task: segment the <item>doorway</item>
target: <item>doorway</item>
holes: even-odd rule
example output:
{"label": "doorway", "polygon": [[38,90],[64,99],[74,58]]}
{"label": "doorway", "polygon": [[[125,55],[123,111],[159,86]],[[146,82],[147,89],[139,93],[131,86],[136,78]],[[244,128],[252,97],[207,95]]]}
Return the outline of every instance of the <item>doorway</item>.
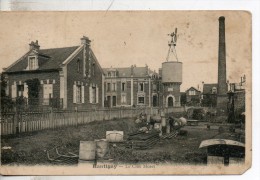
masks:
{"label": "doorway", "polygon": [[171,97],[168,97],[168,107],[173,107],[173,97],[169,96]]}

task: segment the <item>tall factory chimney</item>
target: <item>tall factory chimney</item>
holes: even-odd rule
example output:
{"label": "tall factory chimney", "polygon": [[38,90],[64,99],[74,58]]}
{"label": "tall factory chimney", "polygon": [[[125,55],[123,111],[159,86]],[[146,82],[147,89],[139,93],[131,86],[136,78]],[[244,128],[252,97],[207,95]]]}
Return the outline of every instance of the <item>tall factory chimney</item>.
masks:
{"label": "tall factory chimney", "polygon": [[227,103],[227,94],[228,88],[226,76],[226,52],[225,33],[225,18],[226,17],[222,16],[220,17],[219,18],[219,40],[218,59],[218,80],[217,99],[217,105],[218,109],[223,110],[221,111],[226,111]]}

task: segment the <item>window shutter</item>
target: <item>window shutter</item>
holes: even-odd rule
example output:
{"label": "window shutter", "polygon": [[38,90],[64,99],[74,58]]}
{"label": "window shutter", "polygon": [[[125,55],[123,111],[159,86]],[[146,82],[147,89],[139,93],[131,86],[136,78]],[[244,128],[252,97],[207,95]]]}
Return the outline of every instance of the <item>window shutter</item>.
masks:
{"label": "window shutter", "polygon": [[14,86],[13,84],[11,90],[12,88],[12,95],[11,93],[12,97],[12,98],[16,98],[17,94],[17,87],[15,83]]}
{"label": "window shutter", "polygon": [[82,85],[81,88],[81,103],[84,103],[84,85]]}
{"label": "window shutter", "polygon": [[25,82],[24,85],[24,89],[23,96],[26,98],[28,98],[28,86]]}
{"label": "window shutter", "polygon": [[96,103],[99,103],[99,89],[97,85],[96,88]]}
{"label": "window shutter", "polygon": [[89,89],[89,102],[92,103],[93,98],[92,95],[93,97],[92,90],[92,86],[90,86]]}
{"label": "window shutter", "polygon": [[73,88],[73,103],[76,103],[76,85],[74,83]]}

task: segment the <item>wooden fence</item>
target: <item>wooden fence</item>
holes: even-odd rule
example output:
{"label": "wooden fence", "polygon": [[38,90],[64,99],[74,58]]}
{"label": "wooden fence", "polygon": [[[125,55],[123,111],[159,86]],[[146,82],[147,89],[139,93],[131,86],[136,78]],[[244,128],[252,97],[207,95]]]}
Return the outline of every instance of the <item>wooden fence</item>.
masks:
{"label": "wooden fence", "polygon": [[[37,131],[47,129],[59,129],[63,127],[70,126],[76,126],[88,123],[94,121],[99,121],[116,119],[127,118],[133,118],[137,117],[141,113],[145,113],[148,115],[154,115],[159,112],[159,108],[117,108],[113,109],[101,109],[73,111],[56,111],[50,110],[42,112],[13,112],[1,113],[1,124],[0,122],[1,135],[7,135],[20,133]],[[166,115],[170,113],[178,113],[184,111],[184,107],[176,107],[172,108],[168,108],[162,110]]]}

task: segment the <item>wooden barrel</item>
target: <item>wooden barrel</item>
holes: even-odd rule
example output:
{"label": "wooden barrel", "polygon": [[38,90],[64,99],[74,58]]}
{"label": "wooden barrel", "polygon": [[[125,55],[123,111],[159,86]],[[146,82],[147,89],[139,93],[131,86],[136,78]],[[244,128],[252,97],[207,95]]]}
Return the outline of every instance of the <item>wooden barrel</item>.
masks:
{"label": "wooden barrel", "polygon": [[96,142],[94,141],[80,141],[79,155],[79,159],[81,160],[92,161],[90,160],[95,160],[96,148]]}
{"label": "wooden barrel", "polygon": [[96,144],[96,154],[97,158],[103,158],[107,155],[109,148],[109,144],[107,140],[105,139],[101,139],[99,140],[95,140]]}

